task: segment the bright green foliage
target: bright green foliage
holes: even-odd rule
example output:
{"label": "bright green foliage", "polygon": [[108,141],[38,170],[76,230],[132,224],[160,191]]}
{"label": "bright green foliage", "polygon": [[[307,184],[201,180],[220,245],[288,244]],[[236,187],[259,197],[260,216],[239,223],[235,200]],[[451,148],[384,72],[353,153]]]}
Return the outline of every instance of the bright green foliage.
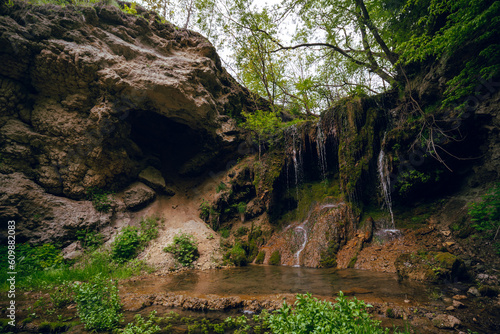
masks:
{"label": "bright green foliage", "polygon": [[225,258],[226,261],[236,266],[245,266],[248,262],[245,250],[242,247],[240,243],[235,243],[235,245],[226,253]]}
{"label": "bright green foliage", "polygon": [[50,292],[50,297],[54,307],[58,308],[62,308],[70,304],[74,301],[74,295],[73,286],[68,282],[64,282],[59,286],[51,293]]}
{"label": "bright green foliage", "polygon": [[430,175],[421,172],[416,170],[412,170],[410,171],[401,173],[398,178],[396,186],[400,195],[405,195],[409,193],[415,187],[426,183],[430,181],[431,179]]}
{"label": "bright green foliage", "polygon": [[380,327],[380,322],[372,320],[365,308],[372,307],[355,298],[351,300],[346,299],[340,291],[339,297],[336,299],[337,303],[333,305],[331,302],[318,300],[309,294],[301,295],[299,294],[293,308],[285,303],[280,309],[273,313],[268,315],[266,320],[273,334],[287,334],[291,333],[300,334],[317,334],[322,333],[326,334],[364,333],[376,334],[381,333],[389,333],[389,329],[384,329]]}
{"label": "bright green foliage", "polygon": [[115,260],[119,262],[123,262],[128,260],[134,257],[138,254],[140,245],[139,232],[138,228],[134,226],[126,226],[116,238],[112,245],[112,256]]}
{"label": "bright green foliage", "polygon": [[48,243],[40,246],[32,246],[29,244],[17,244],[16,249],[17,264],[18,266],[17,271],[21,271],[30,272],[38,270],[45,270],[45,269],[58,267],[63,264],[63,259],[60,248],[58,248],[52,244]]}
{"label": "bright green foliage", "polygon": [[[408,0],[401,14],[413,23],[410,29],[412,37],[405,36],[397,48],[402,55],[401,59],[406,63],[422,61],[430,57],[450,56],[456,52],[468,52],[473,51],[477,56],[472,57],[460,69],[460,73],[448,83],[447,98],[444,102],[445,105],[457,102],[464,103],[463,98],[474,93],[474,89],[479,83],[477,77],[479,76],[488,81],[500,73],[500,43],[498,37],[500,33],[500,2],[485,0]],[[419,17],[414,17],[414,13],[420,13]]]}
{"label": "bright green foliage", "polygon": [[473,225],[471,225],[479,231],[484,231],[490,234],[494,233],[494,238],[495,240],[500,229],[500,184],[498,184],[490,190],[487,194],[482,197],[482,201],[470,204],[469,215],[472,217]]}
{"label": "bright green foliage", "polygon": [[112,245],[112,257],[119,262],[124,262],[133,258],[148,245],[148,242],[158,237],[158,222],[159,218],[150,217],[148,218],[143,218],[140,223],[140,228],[133,226],[127,226],[123,228],[121,232],[116,238]]}
{"label": "bright green foliage", "polygon": [[117,283],[107,279],[102,278],[101,275],[97,275],[94,279],[87,283],[74,283],[75,299],[77,306],[78,315],[84,324],[86,329],[99,331],[112,330],[122,320],[123,315],[119,312],[122,306],[120,301]]}
{"label": "bright green foliage", "polygon": [[140,314],[134,315],[134,323],[128,323],[125,328],[119,331],[119,333],[126,334],[153,334],[157,333],[162,329],[155,323],[160,319],[156,315],[157,311],[153,310],[155,311],[151,311],[146,321]]}
{"label": "bright green foliage", "polygon": [[111,193],[102,189],[93,187],[95,188],[90,188],[86,191],[87,199],[92,201],[94,207],[97,211],[104,212],[108,212],[111,208],[111,200],[109,197]]}
{"label": "bright green foliage", "polygon": [[127,4],[124,4],[124,6],[123,11],[128,14],[135,15],[137,15],[136,5],[138,5],[134,2],[132,2],[130,7],[129,8]]}
{"label": "bright green foliage", "polygon": [[104,236],[100,233],[95,231],[81,230],[80,230],[76,232],[76,234],[77,238],[80,242],[83,248],[93,251],[103,244],[103,240]]}
{"label": "bright green foliage", "polygon": [[281,254],[277,250],[273,252],[270,257],[269,262],[270,265],[279,265],[281,262]]}
{"label": "bright green foliage", "polygon": [[211,211],[211,207],[207,201],[203,200],[199,207],[200,213],[200,218],[204,220],[206,222],[209,220]]}
{"label": "bright green foliage", "polygon": [[265,258],[265,251],[259,251],[259,252],[255,260],[255,263],[258,264],[262,264]]}
{"label": "bright green foliage", "polygon": [[278,112],[257,110],[257,112],[251,113],[242,112],[242,114],[245,118],[245,122],[239,125],[243,126],[242,127],[251,131],[260,139],[265,139],[277,133],[277,131],[282,125],[282,121],[278,116]]}
{"label": "bright green foliage", "polygon": [[175,259],[183,266],[191,266],[194,261],[199,258],[199,254],[195,237],[192,235],[184,233],[180,233],[175,236],[172,244],[164,248],[164,251],[173,254]]}

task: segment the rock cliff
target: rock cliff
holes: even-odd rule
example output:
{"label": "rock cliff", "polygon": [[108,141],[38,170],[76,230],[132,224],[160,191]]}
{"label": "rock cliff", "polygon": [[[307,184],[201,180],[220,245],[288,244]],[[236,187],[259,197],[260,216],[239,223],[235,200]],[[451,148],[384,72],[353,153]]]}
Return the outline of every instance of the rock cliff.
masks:
{"label": "rock cliff", "polygon": [[[231,117],[254,107],[249,94],[226,72],[214,48],[207,39],[199,34],[164,23],[153,13],[138,7],[139,16],[129,15],[114,7],[101,4],[87,7],[77,6],[33,5],[16,1],[12,6],[2,5],[0,11],[0,169],[2,180],[0,187],[0,218],[20,220],[20,239],[45,240],[50,237],[34,237],[33,233],[43,233],[44,229],[34,232],[38,220],[53,229],[56,241],[65,239],[65,225],[83,226],[109,223],[111,215],[94,212],[89,203],[72,201],[84,199],[89,188],[121,190],[136,180],[140,172],[149,166],[154,166],[167,181],[178,175],[196,175],[208,169],[222,165],[243,140]],[[72,219],[59,214],[58,210],[69,212],[87,212],[83,215],[72,214]]]}

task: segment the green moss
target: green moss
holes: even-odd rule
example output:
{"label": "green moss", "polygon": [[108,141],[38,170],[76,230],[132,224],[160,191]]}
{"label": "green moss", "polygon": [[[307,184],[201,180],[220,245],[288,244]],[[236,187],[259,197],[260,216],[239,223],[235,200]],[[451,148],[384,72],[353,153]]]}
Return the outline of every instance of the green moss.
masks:
{"label": "green moss", "polygon": [[336,259],[336,255],[340,247],[338,243],[334,241],[330,241],[330,242],[327,249],[321,252],[320,257],[320,267],[325,268],[337,267],[336,266],[337,264]]}
{"label": "green moss", "polygon": [[357,256],[354,256],[349,262],[347,268],[354,268],[355,265],[357,261]]}
{"label": "green moss", "polygon": [[255,263],[258,264],[262,264],[265,258],[266,253],[264,252],[266,251],[260,251],[257,256],[255,260]]}
{"label": "green moss", "polygon": [[227,262],[236,266],[245,266],[248,262],[246,253],[242,246],[241,247],[240,243],[236,243],[225,255],[224,258]]}
{"label": "green moss", "polygon": [[281,263],[281,256],[279,252],[279,251],[275,250],[271,255],[269,262],[270,265],[280,265]]}

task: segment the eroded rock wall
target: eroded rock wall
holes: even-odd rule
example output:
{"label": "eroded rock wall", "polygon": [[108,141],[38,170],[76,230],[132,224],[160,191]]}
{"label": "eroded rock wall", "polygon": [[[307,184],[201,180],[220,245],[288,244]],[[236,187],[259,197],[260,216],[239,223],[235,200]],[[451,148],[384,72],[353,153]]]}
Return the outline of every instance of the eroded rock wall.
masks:
{"label": "eroded rock wall", "polygon": [[[201,35],[160,21],[155,14],[138,7],[139,15],[127,15],[117,8],[100,4],[87,7],[77,6],[34,5],[16,1],[12,6],[1,5],[0,13],[0,172],[5,181],[0,184],[0,203],[2,218],[19,219],[29,225],[19,227],[34,229],[32,211],[40,204],[22,191],[26,196],[20,199],[24,208],[30,201],[32,209],[18,210],[19,203],[11,201],[13,184],[29,185],[44,198],[43,192],[79,200],[84,198],[87,190],[94,187],[120,190],[135,181],[140,171],[150,165],[163,169],[162,173],[197,175],[209,167],[223,162],[243,139],[229,115],[238,115],[242,110],[253,109],[248,93],[224,70],[213,46]],[[53,209],[51,214],[41,215],[53,225],[65,224]],[[81,217],[77,220],[79,225],[102,223],[101,218]],[[186,152],[179,160],[173,156],[179,151]]]}

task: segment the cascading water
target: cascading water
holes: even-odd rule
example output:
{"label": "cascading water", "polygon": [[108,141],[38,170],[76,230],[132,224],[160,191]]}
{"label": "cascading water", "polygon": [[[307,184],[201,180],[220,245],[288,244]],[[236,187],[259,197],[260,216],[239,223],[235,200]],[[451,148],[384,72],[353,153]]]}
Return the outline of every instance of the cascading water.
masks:
{"label": "cascading water", "polygon": [[378,158],[378,170],[382,191],[384,198],[385,203],[390,213],[391,217],[391,228],[395,230],[395,225],[393,212],[392,207],[392,201],[390,191],[390,179],[386,162],[385,154],[382,148]]}
{"label": "cascading water", "polygon": [[321,119],[320,119],[317,124],[317,139],[316,137],[317,147],[316,145],[317,150],[319,166],[321,170],[323,179],[324,181],[326,178],[327,165],[326,152],[326,137],[322,130],[321,125]]}
{"label": "cascading water", "polygon": [[[300,267],[300,255],[305,248],[307,244],[308,240],[308,236],[307,231],[305,227],[308,223],[311,215],[312,214],[312,210],[310,210],[308,215],[306,219],[298,226],[293,229],[298,232],[300,231],[302,235],[303,239],[301,246],[298,251],[294,254],[295,263],[294,263],[293,267]],[[335,208],[339,206],[340,205],[344,204],[342,201],[341,203],[333,204],[324,204],[319,206],[319,210],[322,210],[326,208]],[[288,229],[290,226],[286,228]]]}
{"label": "cascading water", "polygon": [[308,240],[306,228],[305,230],[304,226],[308,221],[309,220],[305,220],[301,225],[296,227],[295,230],[296,231],[301,231],[303,236],[303,241],[301,246],[299,250],[294,254],[295,262],[294,267],[300,267],[300,255],[306,246]]}

